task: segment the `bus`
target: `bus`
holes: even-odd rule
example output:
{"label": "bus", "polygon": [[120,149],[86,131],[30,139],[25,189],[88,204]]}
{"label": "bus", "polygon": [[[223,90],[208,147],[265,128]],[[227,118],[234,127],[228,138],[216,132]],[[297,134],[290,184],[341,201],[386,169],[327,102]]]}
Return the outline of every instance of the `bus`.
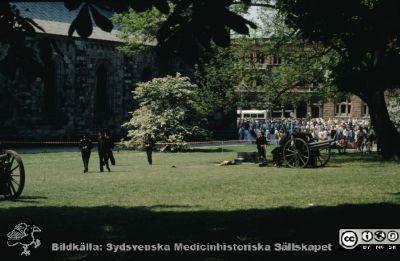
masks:
{"label": "bus", "polygon": [[260,120],[266,120],[267,118],[267,114],[268,110],[237,110],[237,117],[238,121],[241,121],[245,119]]}
{"label": "bus", "polygon": [[279,119],[283,117],[288,118],[293,117],[294,111],[292,108],[285,108],[284,110],[280,109],[270,111],[268,110],[237,110],[237,121],[240,122],[247,119],[248,120],[260,120],[275,119]]}

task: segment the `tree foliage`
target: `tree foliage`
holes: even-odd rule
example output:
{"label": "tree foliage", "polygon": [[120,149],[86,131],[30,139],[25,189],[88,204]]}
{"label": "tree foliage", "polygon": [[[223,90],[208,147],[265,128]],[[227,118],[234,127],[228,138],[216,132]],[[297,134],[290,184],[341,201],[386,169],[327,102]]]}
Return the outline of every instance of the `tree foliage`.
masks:
{"label": "tree foliage", "polygon": [[397,91],[389,94],[388,101],[389,99],[389,105],[388,109],[389,111],[390,117],[392,121],[399,130],[400,128],[400,92],[398,91]]}
{"label": "tree foliage", "polygon": [[400,136],[390,119],[385,98],[385,91],[397,89],[400,83],[400,78],[397,71],[400,66],[400,28],[398,24],[398,18],[400,14],[400,2],[393,0],[354,0],[339,4],[335,1],[325,1],[311,0],[307,1],[287,0],[278,0],[277,7],[286,18],[285,22],[288,26],[301,32],[302,37],[312,42],[319,43],[333,50],[339,55],[338,63],[332,63],[330,67],[331,77],[340,90],[350,92],[359,96],[368,104],[371,120],[378,137],[382,151],[383,159],[400,159]]}
{"label": "tree foliage", "polygon": [[43,32],[43,30],[36,22],[31,19],[20,16],[20,11],[12,4],[5,2],[0,2],[0,46],[2,50],[0,57],[0,72],[8,78],[13,80],[19,68],[28,80],[33,81],[38,76],[42,75],[44,63],[48,62],[51,48],[54,43],[49,39],[43,38],[32,46],[26,39],[26,37],[33,37],[35,34],[35,28]]}
{"label": "tree foliage", "polygon": [[155,137],[157,142],[166,143],[182,143],[182,146],[178,145],[167,145],[163,148],[174,149],[185,147],[185,142],[204,139],[208,136],[208,132],[202,128],[206,122],[203,111],[201,109],[201,102],[196,92],[197,86],[191,83],[189,78],[177,74],[175,77],[169,76],[162,78],[155,78],[151,81],[139,83],[134,92],[134,99],[139,102],[139,108],[132,113],[132,118],[122,126],[128,129],[128,140],[125,145],[133,146],[141,143],[145,134],[148,133]]}
{"label": "tree foliage", "polygon": [[[400,66],[400,28],[397,23],[400,12],[400,2],[396,0],[357,0],[344,2],[312,0],[303,1],[295,0],[220,0],[146,0],[124,1],[105,0],[101,1],[64,0],[66,7],[72,10],[80,8],[79,14],[70,27],[70,36],[76,30],[81,37],[88,37],[93,29],[92,19],[104,30],[110,30],[107,18],[98,16],[94,10],[97,6],[118,12],[125,12],[131,8],[136,11],[143,12],[154,7],[164,14],[169,14],[156,33],[157,47],[165,52],[179,53],[186,61],[195,62],[206,51],[212,49],[213,44],[227,48],[231,43],[230,31],[232,30],[239,34],[249,34],[249,27],[255,28],[254,24],[233,11],[232,5],[238,4],[264,6],[272,6],[278,9],[289,27],[300,32],[301,37],[310,42],[316,43],[335,51],[339,56],[339,60],[331,65],[329,76],[341,91],[350,92],[359,96],[368,104],[372,121],[381,145],[383,158],[400,157],[400,136],[391,122],[385,101],[384,92],[398,88],[400,81],[397,70]],[[7,53],[1,61],[0,72],[13,76],[18,65],[29,69],[25,70],[31,80],[39,73],[40,63],[36,63],[36,54],[31,47],[26,48],[25,37],[34,32],[34,25],[26,18],[20,17],[18,10],[13,9],[8,1],[0,3],[1,45],[10,40]],[[49,44],[43,44],[44,49],[48,49]],[[170,10],[170,3],[175,7]]]}
{"label": "tree foliage", "polygon": [[164,14],[157,9],[153,8],[143,12],[137,12],[131,9],[126,13],[117,13],[113,16],[112,20],[119,25],[119,33],[118,37],[125,42],[123,45],[118,47],[119,50],[127,54],[135,54],[147,51],[152,48],[157,44],[156,39],[156,34],[162,23],[166,20],[168,16]]}
{"label": "tree foliage", "polygon": [[292,28],[300,29],[303,37],[312,42],[318,42],[337,52],[340,56],[339,63],[333,63],[331,68],[336,84],[340,85],[340,89],[362,94],[366,87],[367,78],[377,77],[383,83],[374,87],[383,90],[397,88],[400,81],[397,70],[400,64],[400,44],[397,39],[400,34],[400,29],[396,23],[400,14],[400,5],[398,1],[365,0],[349,1],[344,4],[339,4],[334,1],[321,1],[315,0],[305,1],[281,0],[278,7],[286,18],[286,23]]}
{"label": "tree foliage", "polygon": [[[283,17],[276,15],[264,16],[259,19],[259,29],[255,33],[258,38],[236,36],[231,46],[227,48],[216,48],[209,60],[202,60],[196,68],[196,81],[209,103],[229,110],[236,107],[257,108],[267,108],[272,109],[277,106],[286,105],[296,106],[301,102],[313,100],[321,101],[338,95],[337,89],[331,84],[329,74],[329,65],[337,61],[337,56],[332,52],[328,52],[323,46],[308,44],[283,23]],[[269,60],[266,64],[263,60]]]}

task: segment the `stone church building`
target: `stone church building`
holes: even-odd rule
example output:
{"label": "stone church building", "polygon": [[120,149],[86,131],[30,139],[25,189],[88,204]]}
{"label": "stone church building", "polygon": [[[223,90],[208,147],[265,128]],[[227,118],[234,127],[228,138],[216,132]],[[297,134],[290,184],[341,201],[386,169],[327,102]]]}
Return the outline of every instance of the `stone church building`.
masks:
{"label": "stone church building", "polygon": [[[14,81],[4,78],[0,73],[0,140],[75,140],[83,134],[95,137],[101,128],[108,128],[115,137],[121,136],[121,125],[128,120],[135,105],[132,92],[137,82],[149,80],[155,72],[153,55],[149,54],[132,57],[121,53],[115,49],[122,42],[118,39],[116,30],[108,33],[95,26],[91,36],[87,39],[78,38],[76,34],[72,37],[67,36],[69,26],[80,10],[70,11],[65,7],[63,2],[19,2],[15,4],[23,16],[32,18],[36,22],[45,30],[46,34],[38,33],[35,39],[31,39],[32,44],[42,37],[50,37],[55,41],[62,55],[53,51],[51,65],[47,67],[43,78],[38,78],[33,82],[29,82],[20,74]],[[112,14],[103,11],[108,17]]]}

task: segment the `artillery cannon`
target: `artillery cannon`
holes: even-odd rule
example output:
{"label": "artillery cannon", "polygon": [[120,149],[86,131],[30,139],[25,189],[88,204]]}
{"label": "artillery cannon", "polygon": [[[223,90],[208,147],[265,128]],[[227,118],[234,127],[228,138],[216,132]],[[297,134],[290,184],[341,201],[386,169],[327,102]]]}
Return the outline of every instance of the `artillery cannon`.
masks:
{"label": "artillery cannon", "polygon": [[313,142],[309,136],[305,135],[291,135],[291,137],[282,148],[282,158],[288,167],[294,168],[315,167],[320,167],[324,166],[329,162],[331,155],[331,148],[335,140],[330,139],[317,142]]}
{"label": "artillery cannon", "polygon": [[18,198],[21,194],[23,190],[25,183],[25,171],[23,163],[21,158],[15,151],[11,150],[1,150],[0,159],[0,194],[4,195],[5,198],[10,199],[14,199]]}

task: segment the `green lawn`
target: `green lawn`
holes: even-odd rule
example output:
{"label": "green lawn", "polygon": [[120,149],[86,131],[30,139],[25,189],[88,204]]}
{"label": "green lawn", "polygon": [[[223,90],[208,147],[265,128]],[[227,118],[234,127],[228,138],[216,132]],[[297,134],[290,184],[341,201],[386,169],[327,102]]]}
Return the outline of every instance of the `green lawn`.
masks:
{"label": "green lawn", "polygon": [[[361,155],[356,153],[340,156],[335,154],[326,168],[300,169],[277,168],[270,166],[261,168],[254,164],[245,164],[233,166],[216,166],[220,161],[235,159],[237,151],[253,151],[255,146],[227,146],[222,153],[219,148],[211,147],[188,153],[153,153],[154,165],[148,166],[144,152],[125,151],[115,152],[117,166],[111,166],[112,172],[99,172],[97,152],[92,153],[88,174],[84,174],[80,154],[76,152],[22,154],[26,172],[26,186],[21,198],[16,201],[0,201],[1,234],[8,232],[16,223],[24,221],[36,224],[42,228],[42,237],[47,236],[48,241],[67,241],[78,242],[94,240],[98,242],[110,241],[163,242],[231,241],[250,242],[273,242],[277,240],[320,243],[327,242],[337,244],[338,229],[348,227],[377,227],[398,228],[400,196],[400,174],[398,163],[381,163],[375,155]],[[78,259],[96,257],[91,254],[73,255],[66,256]],[[127,254],[110,255],[109,259],[125,258]],[[41,254],[48,254],[42,247]]]}

